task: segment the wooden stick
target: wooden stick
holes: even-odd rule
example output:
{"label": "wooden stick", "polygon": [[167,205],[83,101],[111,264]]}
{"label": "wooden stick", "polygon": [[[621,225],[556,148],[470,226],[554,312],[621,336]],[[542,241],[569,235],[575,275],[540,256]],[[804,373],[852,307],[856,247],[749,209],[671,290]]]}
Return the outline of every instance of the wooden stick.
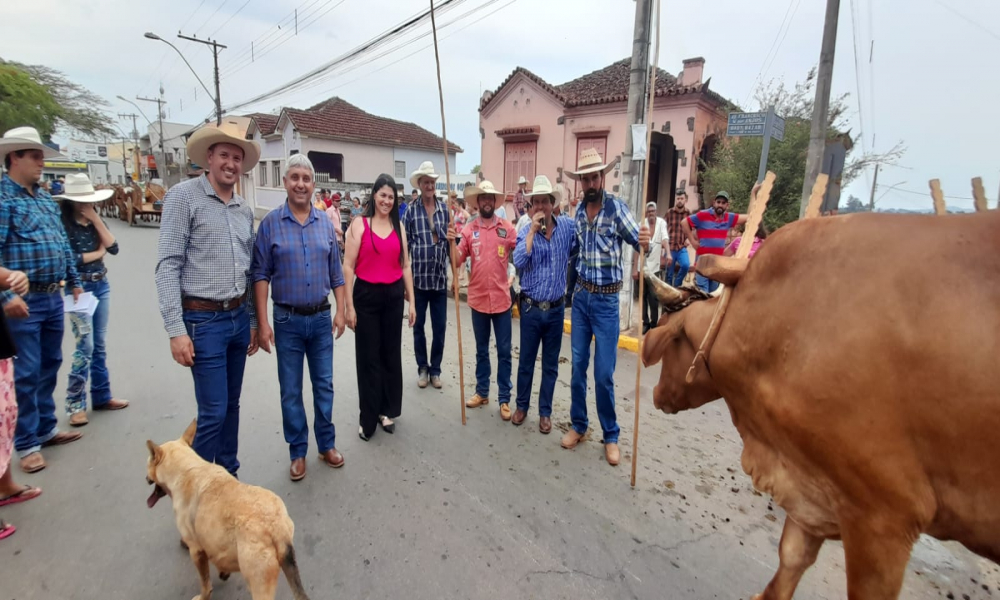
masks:
{"label": "wooden stick", "polygon": [[[640,383],[644,334],[641,324],[644,301],[644,273],[645,249],[640,245],[637,267],[639,271],[639,298],[640,314],[637,319],[639,330],[636,367],[636,389],[634,401],[634,419],[631,472],[630,484],[634,489],[636,481],[639,423],[640,391]],[[655,4],[656,26],[655,46],[648,101],[646,143],[646,158],[644,170],[643,186],[639,192],[641,199],[639,204],[641,208],[643,221],[645,221],[645,195],[649,185],[650,171],[651,141],[653,122],[652,123],[654,105],[660,43],[660,0],[656,0]]]}
{"label": "wooden stick", "polygon": [[938,215],[943,215],[947,214],[946,206],[939,179],[931,179],[929,184],[934,205],[935,213]]}
{"label": "wooden stick", "polygon": [[805,215],[805,218],[819,217],[823,199],[828,183],[829,175],[820,173],[817,177],[813,188],[811,194]]}
{"label": "wooden stick", "polygon": [[[740,245],[734,257],[746,259],[751,249],[753,236],[762,219],[776,176],[773,172],[768,171],[756,198],[751,198],[751,204]],[[713,345],[728,307],[733,288],[727,286],[723,290],[721,297],[704,338],[686,375],[687,384],[693,383],[699,361],[707,362],[707,355]]]}
{"label": "wooden stick", "polygon": [[981,177],[976,177],[972,179],[973,196],[975,201],[975,208],[977,212],[982,212],[988,210],[988,206],[982,179]]}
{"label": "wooden stick", "polygon": [[[466,415],[464,377],[464,367],[462,337],[459,277],[458,266],[451,259],[457,251],[455,241],[451,240],[449,259],[452,263],[454,299],[455,303],[456,327],[458,334],[458,354],[461,412],[461,419],[463,426],[466,425]],[[430,12],[434,45],[437,78],[442,126],[442,134],[446,183],[448,192],[451,192],[450,179],[450,167],[448,157],[448,144],[446,132],[444,103],[437,35],[434,13],[434,0],[430,0]],[[450,207],[446,205],[449,221],[451,220]]]}

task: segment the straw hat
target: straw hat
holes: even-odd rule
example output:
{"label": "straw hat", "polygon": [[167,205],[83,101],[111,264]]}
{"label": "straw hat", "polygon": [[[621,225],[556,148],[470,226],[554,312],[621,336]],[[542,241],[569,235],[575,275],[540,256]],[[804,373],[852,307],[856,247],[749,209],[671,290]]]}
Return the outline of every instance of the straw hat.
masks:
{"label": "straw hat", "polygon": [[590,148],[584,150],[579,157],[578,164],[579,166],[577,171],[567,170],[563,172],[571,179],[578,180],[582,175],[600,171],[603,175],[611,171],[620,159],[620,156],[608,163],[604,163],[597,150]]}
{"label": "straw hat", "polygon": [[189,160],[207,170],[207,161],[208,151],[211,146],[220,143],[230,144],[241,148],[244,153],[242,165],[243,173],[248,173],[255,167],[259,160],[261,152],[259,145],[254,141],[245,139],[245,133],[235,122],[225,121],[220,125],[206,125],[195,132],[189,139],[186,147]]}
{"label": "straw hat", "polygon": [[464,197],[468,205],[475,210],[478,210],[478,197],[481,195],[494,195],[497,203],[502,203],[506,196],[504,192],[497,190],[489,180],[484,180],[477,186],[467,186],[464,190]]}
{"label": "straw hat", "polygon": [[539,175],[534,178],[532,189],[530,193],[524,194],[529,201],[534,197],[538,196],[549,195],[553,197],[553,205],[558,206],[562,199],[562,192],[561,187],[553,187],[547,176]]}
{"label": "straw hat", "polygon": [[524,176],[520,176],[518,181],[518,185],[525,184],[527,184],[527,181],[525,177]]}
{"label": "straw hat", "polygon": [[95,190],[88,176],[82,173],[67,175],[64,187],[64,193],[52,197],[55,199],[66,200],[81,203],[94,203],[104,201],[113,195],[114,189],[107,189]]}
{"label": "straw hat", "polygon": [[38,131],[32,127],[17,127],[6,132],[0,140],[0,159],[7,156],[10,152],[21,150],[41,150],[45,158],[57,158],[62,156],[58,151],[42,143]]}
{"label": "straw hat", "polygon": [[418,168],[418,169],[411,174],[410,179],[411,186],[414,188],[418,188],[418,182],[421,177],[428,177],[436,181],[440,177],[435,171],[433,163],[430,161],[424,161]]}

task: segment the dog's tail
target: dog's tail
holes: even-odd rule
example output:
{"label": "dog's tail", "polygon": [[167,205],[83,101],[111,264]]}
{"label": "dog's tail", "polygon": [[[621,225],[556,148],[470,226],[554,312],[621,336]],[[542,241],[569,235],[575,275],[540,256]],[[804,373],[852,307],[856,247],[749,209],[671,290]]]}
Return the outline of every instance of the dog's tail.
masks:
{"label": "dog's tail", "polygon": [[285,554],[281,564],[282,570],[292,591],[295,600],[309,600],[301,581],[293,546],[289,543],[285,549]]}

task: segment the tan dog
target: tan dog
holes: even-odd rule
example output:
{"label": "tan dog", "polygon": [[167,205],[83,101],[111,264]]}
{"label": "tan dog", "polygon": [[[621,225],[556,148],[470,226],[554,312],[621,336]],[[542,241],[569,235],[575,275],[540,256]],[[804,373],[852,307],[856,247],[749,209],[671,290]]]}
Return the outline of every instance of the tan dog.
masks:
{"label": "tan dog", "polygon": [[309,600],[301,582],[292,544],[294,526],[281,499],[269,490],[242,483],[220,466],[206,462],[193,451],[191,444],[195,434],[196,422],[192,422],[181,439],[157,445],[147,440],[149,452],[147,482],[155,487],[147,502],[151,509],[164,494],[171,496],[178,530],[200,575],[202,593],[193,600],[210,600],[212,589],[209,570],[209,561],[217,568],[221,579],[226,580],[232,572],[242,572],[253,600],[274,600],[280,571],[284,572],[296,600]]}

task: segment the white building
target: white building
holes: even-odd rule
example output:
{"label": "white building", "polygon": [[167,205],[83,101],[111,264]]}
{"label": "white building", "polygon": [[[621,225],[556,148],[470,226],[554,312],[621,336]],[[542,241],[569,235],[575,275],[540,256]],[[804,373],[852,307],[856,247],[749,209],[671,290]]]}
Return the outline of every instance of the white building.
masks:
{"label": "white building", "polygon": [[[260,161],[252,174],[252,186],[247,186],[245,195],[260,214],[277,207],[286,200],[281,177],[287,157],[297,153],[305,153],[313,163],[317,173],[317,187],[342,191],[370,191],[370,187],[381,173],[391,174],[407,195],[411,189],[408,176],[424,161],[433,161],[439,171],[443,171],[443,142],[441,138],[415,124],[372,115],[339,98],[335,97],[307,109],[283,108],[278,115],[258,113],[252,115],[247,137],[260,143],[262,152]],[[454,165],[461,148],[449,141],[449,164]]]}
{"label": "white building", "polygon": [[192,125],[179,123],[163,122],[163,152],[165,156],[161,156],[160,143],[160,121],[155,121],[147,127],[147,134],[140,138],[140,146],[144,170],[145,179],[161,178],[168,188],[187,178],[188,162],[186,154],[186,140],[196,127]]}

